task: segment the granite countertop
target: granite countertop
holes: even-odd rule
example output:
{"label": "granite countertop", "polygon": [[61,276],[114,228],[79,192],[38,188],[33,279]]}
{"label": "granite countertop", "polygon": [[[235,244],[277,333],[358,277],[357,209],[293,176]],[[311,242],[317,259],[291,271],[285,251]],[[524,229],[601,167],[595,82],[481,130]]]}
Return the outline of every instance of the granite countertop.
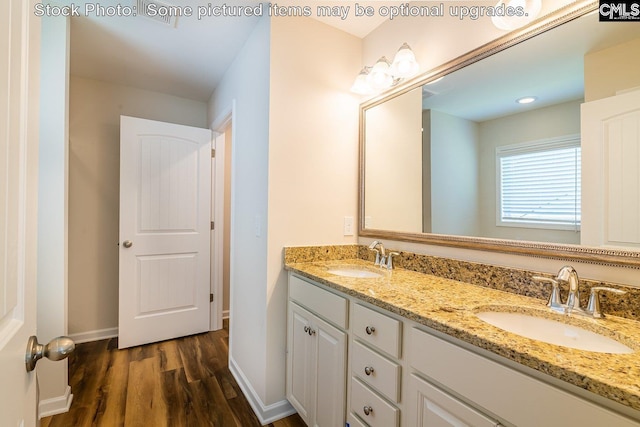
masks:
{"label": "granite countertop", "polygon": [[[640,352],[640,322],[613,316],[600,319],[561,315],[551,312],[541,300],[444,278],[397,268],[390,272],[374,267],[371,262],[357,259],[352,260],[286,263],[284,268],[329,287],[506,358],[634,409],[640,411],[640,358],[637,353],[625,354],[613,354],[584,351],[544,343],[507,332],[482,321],[474,314],[483,311],[504,311],[529,313],[560,320],[613,338]],[[358,265],[383,274],[382,278],[350,278],[331,274],[327,271],[330,267]]]}

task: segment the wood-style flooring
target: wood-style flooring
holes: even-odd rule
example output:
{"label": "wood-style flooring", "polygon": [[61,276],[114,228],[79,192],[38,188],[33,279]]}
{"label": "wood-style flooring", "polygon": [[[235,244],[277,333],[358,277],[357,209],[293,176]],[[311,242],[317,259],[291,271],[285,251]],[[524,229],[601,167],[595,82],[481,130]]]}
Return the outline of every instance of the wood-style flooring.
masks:
{"label": "wood-style flooring", "polygon": [[[70,383],[74,398],[69,412],[42,419],[41,427],[121,426],[134,427],[220,426],[227,427],[248,427],[261,425],[228,369],[228,330],[223,330],[122,350],[117,350],[117,338],[81,344],[70,357],[69,366]],[[272,427],[305,427],[304,421],[297,414],[268,425]]]}

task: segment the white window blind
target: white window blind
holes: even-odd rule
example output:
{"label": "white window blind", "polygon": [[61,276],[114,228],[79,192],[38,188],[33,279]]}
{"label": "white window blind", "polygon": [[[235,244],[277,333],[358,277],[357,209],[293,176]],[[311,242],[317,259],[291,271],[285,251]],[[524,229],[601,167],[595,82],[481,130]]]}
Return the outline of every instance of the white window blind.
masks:
{"label": "white window blind", "polygon": [[580,140],[578,135],[500,147],[496,150],[498,175],[498,212],[497,225],[510,226],[579,230],[581,217],[580,207],[581,199],[581,159]]}

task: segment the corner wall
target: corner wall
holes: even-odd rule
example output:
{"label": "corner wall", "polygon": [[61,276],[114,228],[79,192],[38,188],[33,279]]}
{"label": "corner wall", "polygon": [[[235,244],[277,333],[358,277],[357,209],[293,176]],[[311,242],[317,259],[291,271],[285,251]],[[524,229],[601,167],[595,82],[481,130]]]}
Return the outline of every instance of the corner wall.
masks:
{"label": "corner wall", "polygon": [[271,407],[267,397],[267,371],[271,369],[267,364],[266,348],[267,338],[266,306],[267,294],[267,223],[269,135],[269,89],[271,26],[269,17],[262,17],[209,100],[208,122],[210,125],[236,105],[232,122],[233,141],[232,146],[231,254],[230,275],[231,288],[230,303],[230,331],[229,358],[230,368],[257,415],[264,421],[279,413],[292,410],[287,402],[280,402],[281,406]]}
{"label": "corner wall", "polygon": [[[67,202],[68,190],[68,113],[69,69],[69,19],[64,17],[46,17],[42,19],[41,50],[40,134],[39,149],[38,212],[37,301],[37,329],[39,341],[45,343],[58,336],[67,335],[68,264],[67,243],[68,221]],[[39,362],[37,373],[39,388],[39,416],[44,417],[68,411],[72,398],[68,384],[68,360],[53,362],[47,359]]]}

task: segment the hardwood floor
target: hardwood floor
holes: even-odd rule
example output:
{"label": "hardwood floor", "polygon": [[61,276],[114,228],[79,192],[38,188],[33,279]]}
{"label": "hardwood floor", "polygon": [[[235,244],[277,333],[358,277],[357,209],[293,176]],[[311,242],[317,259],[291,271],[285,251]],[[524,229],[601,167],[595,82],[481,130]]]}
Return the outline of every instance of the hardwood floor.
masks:
{"label": "hardwood floor", "polygon": [[[42,419],[42,427],[119,426],[133,427],[138,426],[151,427],[200,426],[247,427],[261,425],[228,369],[228,331],[223,330],[122,350],[117,350],[117,338],[78,345],[69,362],[70,383],[74,398],[69,412]],[[305,427],[301,418],[296,414],[268,425],[272,427]]]}

